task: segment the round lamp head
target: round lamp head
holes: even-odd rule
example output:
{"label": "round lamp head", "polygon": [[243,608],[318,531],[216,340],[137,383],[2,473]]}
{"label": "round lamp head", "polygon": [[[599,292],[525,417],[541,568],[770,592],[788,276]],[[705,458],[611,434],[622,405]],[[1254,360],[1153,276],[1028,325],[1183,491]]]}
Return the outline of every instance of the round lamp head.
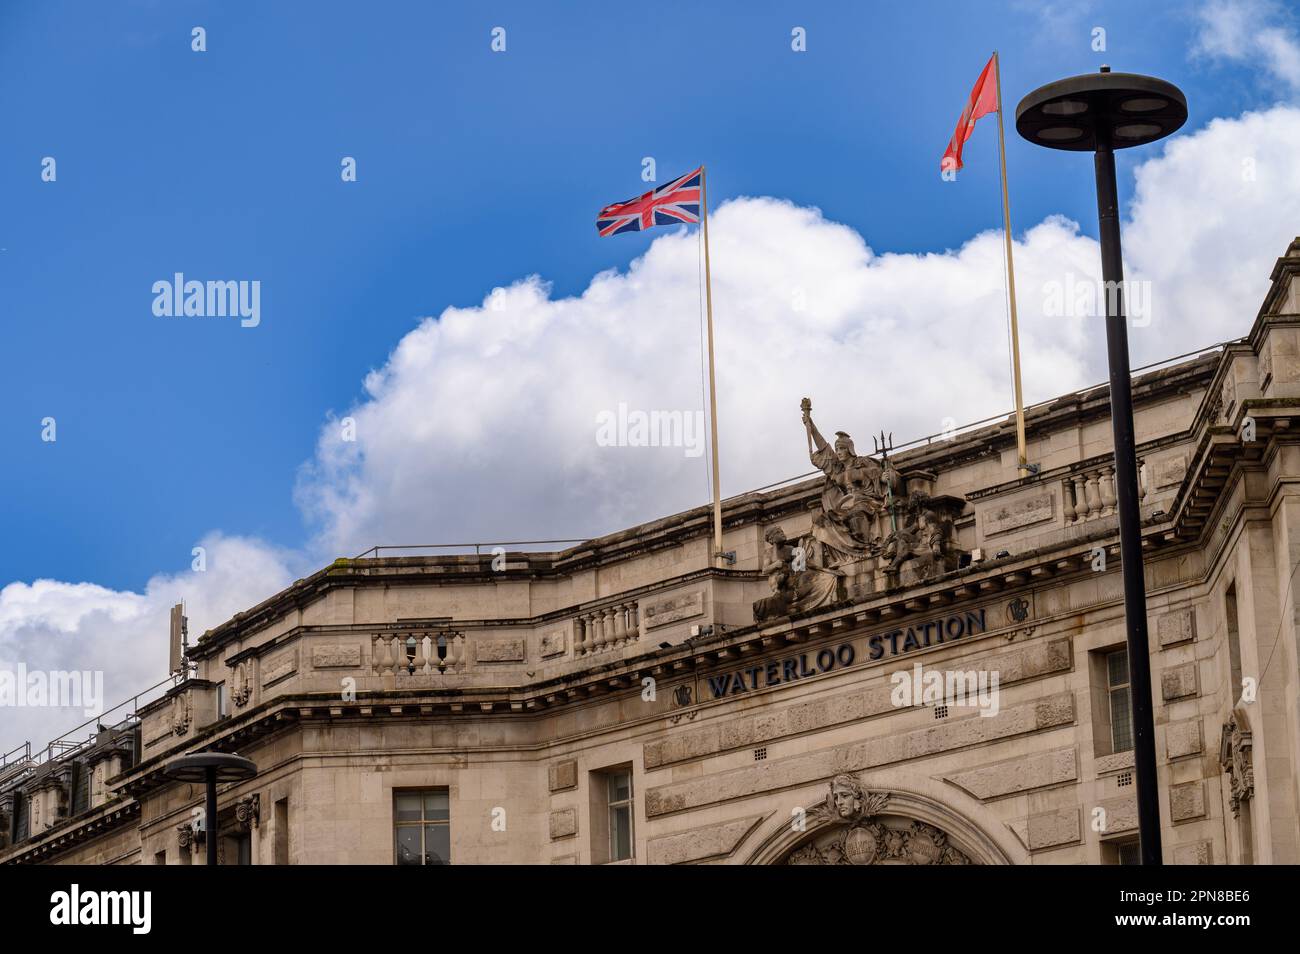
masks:
{"label": "round lamp head", "polygon": [[1099,146],[1117,149],[1146,144],[1170,135],[1184,124],[1188,116],[1185,96],[1176,86],[1161,79],[1136,74],[1103,72],[1064,79],[1043,86],[1024,97],[1016,109],[1016,128],[1024,138],[1041,146],[1072,151],[1095,151]]}
{"label": "round lamp head", "polygon": [[201,783],[206,781],[208,769],[215,769],[215,781],[220,782],[232,782],[251,778],[257,774],[256,764],[250,760],[237,755],[218,753],[199,753],[177,757],[163,767],[163,775],[182,782]]}

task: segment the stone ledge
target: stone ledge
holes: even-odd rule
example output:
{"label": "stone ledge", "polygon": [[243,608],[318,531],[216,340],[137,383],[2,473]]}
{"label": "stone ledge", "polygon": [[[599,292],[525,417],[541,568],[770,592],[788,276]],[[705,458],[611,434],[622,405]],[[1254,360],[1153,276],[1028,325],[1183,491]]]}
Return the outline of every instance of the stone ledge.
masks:
{"label": "stone ledge", "polygon": [[651,838],[647,844],[648,863],[653,864],[683,864],[718,858],[729,857],[754,828],[768,816],[757,815],[700,827],[677,833]]}
{"label": "stone ledge", "polygon": [[1105,813],[1105,820],[1100,834],[1107,835],[1138,829],[1137,815],[1137,803],[1135,795],[1125,795],[1101,800],[1096,807],[1101,808]]}
{"label": "stone ledge", "polygon": [[1191,662],[1162,671],[1160,678],[1161,694],[1163,701],[1168,702],[1197,695],[1197,669],[1195,663]]}
{"label": "stone ledge", "polygon": [[1203,781],[1199,780],[1172,786],[1169,791],[1170,817],[1174,823],[1204,818],[1206,814],[1205,794]]}
{"label": "stone ledge", "polygon": [[[873,687],[791,705],[758,715],[747,716],[681,733],[670,738],[648,743],[644,748],[643,763],[647,771],[676,763],[705,757],[733,749],[748,748],[786,737],[897,711],[891,700],[892,684],[886,682]],[[1044,643],[1027,646],[983,660],[980,667],[1000,671],[999,687],[1071,669],[1072,663],[1071,646],[1069,638],[1056,638]],[[936,672],[946,671],[948,667],[933,667]]]}
{"label": "stone ledge", "polygon": [[1186,845],[1175,846],[1173,853],[1173,865],[1213,865],[1213,858],[1212,843],[1208,840]]}
{"label": "stone ledge", "polygon": [[548,768],[548,786],[551,793],[565,791],[576,788],[578,783],[577,760],[571,759],[550,764]]}
{"label": "stone ledge", "polygon": [[1201,720],[1197,718],[1168,724],[1165,728],[1166,755],[1169,760],[1177,759],[1199,754],[1203,751],[1201,728]]}
{"label": "stone ledge", "polygon": [[974,715],[921,728],[788,757],[756,766],[732,770],[703,778],[665,784],[647,789],[645,811],[648,818],[820,781],[840,773],[861,771],[897,762],[917,760],[932,755],[1074,723],[1074,694],[1067,692],[1007,708],[994,717]]}
{"label": "stone ledge", "polygon": [[1076,748],[1071,747],[1036,753],[992,763],[973,769],[946,776],[947,780],[959,786],[975,797],[985,800],[1078,779]]}
{"label": "stone ledge", "polygon": [[1027,843],[1030,850],[1035,851],[1066,845],[1079,844],[1082,840],[1082,833],[1079,807],[1073,807],[1030,815],[1027,820]]}
{"label": "stone ledge", "polygon": [[549,832],[551,841],[576,836],[578,824],[576,808],[567,808],[551,812],[549,818]]}
{"label": "stone ledge", "polygon": [[1133,769],[1135,764],[1133,750],[1125,751],[1096,757],[1094,761],[1094,771],[1097,776],[1105,775]]}
{"label": "stone ledge", "polygon": [[1158,643],[1161,649],[1192,641],[1196,639],[1195,614],[1193,608],[1185,608],[1157,617],[1157,629]]}

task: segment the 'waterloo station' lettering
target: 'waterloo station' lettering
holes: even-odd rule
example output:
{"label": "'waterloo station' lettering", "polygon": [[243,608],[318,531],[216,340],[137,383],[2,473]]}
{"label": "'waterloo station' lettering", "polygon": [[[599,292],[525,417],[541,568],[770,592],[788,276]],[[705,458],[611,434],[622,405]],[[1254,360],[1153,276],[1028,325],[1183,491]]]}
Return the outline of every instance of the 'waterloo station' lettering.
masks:
{"label": "'waterloo station' lettering", "polygon": [[[798,679],[852,666],[857,654],[853,644],[845,643],[832,648],[825,648],[813,654],[807,652],[774,660],[764,664],[707,677],[713,698],[789,683]],[[868,659],[879,660],[887,653],[894,656],[984,632],[986,628],[986,607],[975,611],[970,611],[871,636],[867,639]]]}
{"label": "'waterloo station' lettering", "polygon": [[[868,640],[871,660],[880,659],[884,654],[884,641],[889,640],[890,655],[896,655],[982,632],[986,629],[985,607],[977,611],[969,611],[964,614],[955,614],[939,620],[929,621],[918,626],[875,635]],[[900,636],[902,640],[901,649],[899,643]]]}

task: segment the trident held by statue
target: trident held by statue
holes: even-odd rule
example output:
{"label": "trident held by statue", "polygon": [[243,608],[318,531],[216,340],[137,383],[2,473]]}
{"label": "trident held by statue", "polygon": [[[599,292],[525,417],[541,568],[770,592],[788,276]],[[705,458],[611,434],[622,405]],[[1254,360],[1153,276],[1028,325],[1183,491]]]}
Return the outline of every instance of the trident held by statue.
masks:
{"label": "trident held by statue", "polygon": [[882,472],[885,476],[884,483],[886,492],[887,508],[890,515],[892,532],[897,532],[896,508],[892,492],[892,483],[887,476],[890,466],[888,454],[893,447],[891,431],[887,436],[883,429],[878,437],[873,435],[873,442],[875,446],[875,452],[881,456]]}

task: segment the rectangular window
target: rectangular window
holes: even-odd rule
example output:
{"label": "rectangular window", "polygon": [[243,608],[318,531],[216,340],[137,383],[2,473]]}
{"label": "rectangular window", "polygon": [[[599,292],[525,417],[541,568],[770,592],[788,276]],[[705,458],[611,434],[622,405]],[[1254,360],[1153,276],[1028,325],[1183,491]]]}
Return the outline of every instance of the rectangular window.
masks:
{"label": "rectangular window", "polygon": [[617,770],[606,775],[609,835],[609,861],[620,861],[633,858],[633,804],[632,775],[630,770]]}
{"label": "rectangular window", "polygon": [[1114,753],[1132,750],[1134,745],[1131,701],[1127,653],[1126,648],[1106,654],[1106,665],[1112,747]]}
{"label": "rectangular window", "polygon": [[216,684],[216,696],[217,720],[225,719],[229,715],[227,701],[226,688],[226,684],[224,682]]}
{"label": "rectangular window", "polygon": [[1128,838],[1121,840],[1110,840],[1101,842],[1101,863],[1105,865],[1141,865],[1140,841],[1136,838]]}
{"label": "rectangular window", "polygon": [[588,797],[590,829],[590,863],[594,865],[632,861],[635,856],[635,820],[636,814],[632,765],[625,763],[590,771],[588,775]]}
{"label": "rectangular window", "polygon": [[395,865],[441,865],[450,863],[449,789],[442,788],[429,790],[394,792]]}

